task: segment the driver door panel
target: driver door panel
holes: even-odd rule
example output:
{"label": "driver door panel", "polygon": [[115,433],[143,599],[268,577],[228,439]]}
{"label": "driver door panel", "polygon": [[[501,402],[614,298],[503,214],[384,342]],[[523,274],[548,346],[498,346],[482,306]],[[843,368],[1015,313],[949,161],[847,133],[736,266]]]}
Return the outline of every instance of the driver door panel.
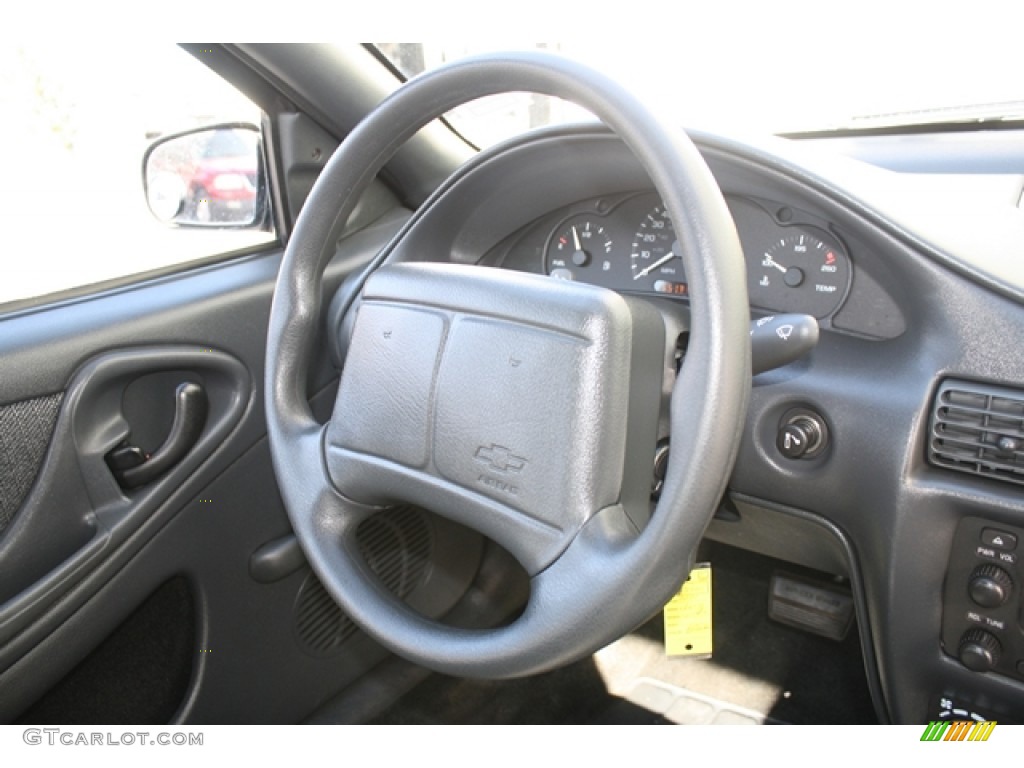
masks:
{"label": "driver door panel", "polygon": [[[311,571],[295,541],[273,477],[261,394],[268,318],[282,252],[278,248],[75,301],[0,317],[0,415],[6,523],[0,536],[0,722],[114,724],[295,722],[302,719],[389,655],[343,615]],[[394,593],[430,616],[445,615],[473,583],[484,549],[480,537],[416,508],[399,508],[370,519],[360,543],[368,565]],[[200,436],[180,460],[150,482],[130,489],[120,486],[105,457],[126,441],[154,453],[173,427],[176,389],[186,380],[203,386],[209,408]],[[332,296],[346,276],[368,262],[401,227],[406,216],[388,214],[343,241],[324,278],[324,294]],[[321,336],[307,391],[315,418],[326,422],[335,401],[338,374]]]}
{"label": "driver door panel", "polygon": [[[317,583],[300,555],[259,581],[250,572],[254,553],[292,533],[272,475],[260,392],[267,321],[280,252],[271,252],[67,304],[0,317],[0,413],[5,523],[0,543],[0,720],[65,723],[294,721],[387,655],[353,627],[345,641],[329,648],[302,642],[301,602],[328,634],[344,619],[335,605],[315,602]],[[113,448],[129,440],[152,453],[175,421],[175,388],[185,380],[201,385],[210,405],[200,436],[183,457],[153,480],[135,488],[122,488],[105,459]],[[310,398],[319,416],[326,419],[333,402],[337,375],[325,354],[310,376]],[[361,251],[333,264],[326,287],[333,291],[350,268],[376,252],[377,238],[363,236]]]}

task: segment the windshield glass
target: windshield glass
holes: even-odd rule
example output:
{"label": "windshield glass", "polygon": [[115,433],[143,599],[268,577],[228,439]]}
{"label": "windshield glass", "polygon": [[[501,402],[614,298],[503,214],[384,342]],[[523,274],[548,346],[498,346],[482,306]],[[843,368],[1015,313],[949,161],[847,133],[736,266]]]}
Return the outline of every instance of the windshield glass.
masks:
{"label": "windshield glass", "polygon": [[[667,44],[663,28],[652,42],[624,30],[621,44],[583,38],[574,42],[481,44],[417,43],[381,43],[375,44],[405,77],[465,56],[490,50],[545,49],[582,61],[614,77],[680,125],[731,132],[794,133],[844,128],[867,128],[1024,117],[1024,77],[1008,9],[1001,23],[999,14],[931,12],[931,19],[890,7],[883,16],[858,7],[824,16],[819,5],[808,6],[809,16],[754,9],[705,16],[681,28],[677,44]],[[588,117],[573,106],[530,94],[504,94],[461,107],[447,116],[453,127],[478,146],[486,146],[528,128]]]}

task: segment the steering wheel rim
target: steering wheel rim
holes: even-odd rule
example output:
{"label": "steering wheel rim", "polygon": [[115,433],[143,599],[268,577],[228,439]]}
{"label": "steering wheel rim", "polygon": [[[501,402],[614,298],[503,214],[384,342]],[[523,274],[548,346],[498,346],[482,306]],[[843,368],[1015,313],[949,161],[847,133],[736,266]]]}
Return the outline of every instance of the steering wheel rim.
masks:
{"label": "steering wheel rim", "polygon": [[[391,651],[436,670],[460,676],[509,677],[546,671],[596,650],[646,620],[677,590],[691,568],[693,552],[723,493],[737,452],[751,384],[745,267],[734,226],[718,187],[696,148],[682,132],[662,124],[624,88],[582,65],[547,53],[518,53],[481,56],[462,60],[415,78],[386,99],[348,136],[324,168],[297,221],[282,262],[271,311],[266,364],[266,412],[274,468],[289,517],[310,564],[332,596],[356,623]],[[650,523],[640,532],[626,530],[621,517],[598,508],[573,531],[567,547],[531,575],[531,597],[520,618],[494,630],[462,630],[429,621],[396,601],[365,569],[353,534],[357,523],[376,510],[374,503],[343,496],[331,479],[329,426],[315,422],[306,399],[306,378],[321,309],[321,278],[346,221],[362,193],[396,150],[422,126],[468,100],[510,91],[530,91],[568,99],[592,111],[628,145],[648,173],[676,224],[691,292],[691,338],[671,399],[673,447],[661,496]]]}

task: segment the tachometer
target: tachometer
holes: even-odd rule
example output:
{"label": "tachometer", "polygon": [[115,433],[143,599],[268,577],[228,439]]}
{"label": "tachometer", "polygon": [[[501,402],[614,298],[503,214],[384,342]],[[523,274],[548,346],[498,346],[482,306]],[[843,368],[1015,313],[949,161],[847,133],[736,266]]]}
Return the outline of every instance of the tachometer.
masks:
{"label": "tachometer", "polygon": [[766,248],[748,256],[748,286],[751,304],[768,310],[807,314],[819,318],[827,317],[838,308],[846,293],[850,276],[849,260],[843,251],[826,237],[802,228],[793,234],[776,240]]}
{"label": "tachometer", "polygon": [[636,290],[683,295],[687,295],[687,285],[679,245],[676,239],[673,224],[665,207],[659,204],[646,214],[635,231],[631,249],[631,280],[628,287]]}

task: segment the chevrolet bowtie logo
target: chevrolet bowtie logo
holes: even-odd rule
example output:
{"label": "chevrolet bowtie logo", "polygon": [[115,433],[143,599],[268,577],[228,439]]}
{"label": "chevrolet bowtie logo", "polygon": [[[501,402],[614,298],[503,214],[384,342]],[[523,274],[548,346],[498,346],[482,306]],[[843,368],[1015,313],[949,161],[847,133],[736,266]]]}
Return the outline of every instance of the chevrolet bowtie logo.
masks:
{"label": "chevrolet bowtie logo", "polygon": [[492,444],[488,446],[480,446],[473,457],[478,461],[486,465],[493,470],[500,472],[517,473],[521,471],[528,462],[526,458],[512,454],[508,448],[498,445]]}

